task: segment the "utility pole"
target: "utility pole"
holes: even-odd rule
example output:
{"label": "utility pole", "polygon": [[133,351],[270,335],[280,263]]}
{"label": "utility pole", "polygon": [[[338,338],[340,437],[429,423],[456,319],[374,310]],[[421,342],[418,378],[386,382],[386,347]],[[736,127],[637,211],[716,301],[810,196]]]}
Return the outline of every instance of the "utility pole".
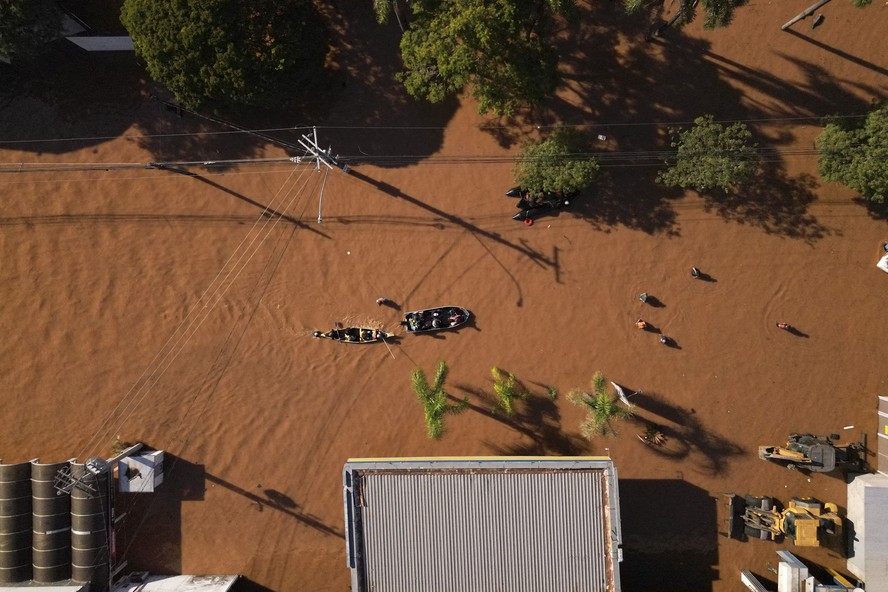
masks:
{"label": "utility pole", "polygon": [[[324,164],[327,168],[331,170],[335,167],[340,169],[347,174],[350,170],[347,164],[339,163],[339,156],[333,156],[330,146],[325,150],[321,149],[317,140],[317,131],[315,125],[312,128],[312,137],[304,133],[298,141],[301,146],[313,156],[316,162],[316,170],[320,173],[320,165]],[[294,157],[289,160],[298,163],[302,161],[303,157]]]}
{"label": "utility pole", "polygon": [[809,7],[802,12],[786,23],[781,27],[782,30],[786,30],[794,24],[812,15],[817,9],[826,4],[831,0],[821,0]]}
{"label": "utility pole", "polygon": [[[339,161],[339,155],[333,156],[331,146],[324,150],[320,148],[317,138],[317,130],[315,126],[312,126],[312,135],[302,134],[301,138],[297,141],[315,160],[316,172],[321,172],[321,163],[327,168],[319,196],[318,224],[322,223],[322,207],[323,195],[326,184],[327,176],[332,168],[338,168],[347,174],[351,171],[348,165]],[[301,163],[304,157],[294,157],[289,160],[295,163]]]}

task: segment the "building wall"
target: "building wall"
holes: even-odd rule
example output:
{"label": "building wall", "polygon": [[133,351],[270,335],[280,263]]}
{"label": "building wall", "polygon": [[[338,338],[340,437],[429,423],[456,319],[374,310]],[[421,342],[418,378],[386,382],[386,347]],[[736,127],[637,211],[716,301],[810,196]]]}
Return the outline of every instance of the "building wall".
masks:
{"label": "building wall", "polygon": [[888,396],[879,396],[878,415],[877,448],[878,455],[876,464],[878,472],[888,475]]}
{"label": "building wall", "polygon": [[852,552],[847,562],[849,571],[864,582],[867,590],[888,590],[888,476],[880,474],[868,474],[856,477],[848,486],[848,510],[847,517],[853,542]]}

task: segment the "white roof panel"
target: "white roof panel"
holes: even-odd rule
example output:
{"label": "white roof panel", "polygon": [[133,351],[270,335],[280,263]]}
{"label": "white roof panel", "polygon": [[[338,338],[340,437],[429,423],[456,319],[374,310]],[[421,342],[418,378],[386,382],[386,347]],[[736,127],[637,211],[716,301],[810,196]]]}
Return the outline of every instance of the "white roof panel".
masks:
{"label": "white roof panel", "polygon": [[225,592],[231,589],[238,577],[237,575],[178,575],[174,576],[162,575],[148,575],[138,581],[124,581],[114,586],[113,592]]}

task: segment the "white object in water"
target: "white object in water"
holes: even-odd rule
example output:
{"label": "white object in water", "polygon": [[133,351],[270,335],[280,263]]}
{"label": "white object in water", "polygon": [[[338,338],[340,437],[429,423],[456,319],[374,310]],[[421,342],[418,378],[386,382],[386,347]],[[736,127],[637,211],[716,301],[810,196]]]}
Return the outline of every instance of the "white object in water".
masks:
{"label": "white object in water", "polygon": [[881,258],[877,264],[877,267],[884,271],[888,274],[888,253]]}

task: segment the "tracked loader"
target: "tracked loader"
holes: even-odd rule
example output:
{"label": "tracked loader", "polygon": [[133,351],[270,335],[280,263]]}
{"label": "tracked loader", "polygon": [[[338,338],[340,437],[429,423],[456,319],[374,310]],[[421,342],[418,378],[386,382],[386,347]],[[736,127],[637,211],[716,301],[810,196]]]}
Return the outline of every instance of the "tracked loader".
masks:
{"label": "tracked loader", "polygon": [[822,545],[834,548],[840,548],[843,534],[843,522],[837,511],[837,505],[830,503],[823,503],[813,498],[792,498],[784,509],[772,497],[759,497],[748,495],[742,497],[734,494],[724,494],[728,499],[728,533],[731,538],[746,540],[750,538],[777,541],[789,539],[797,546],[817,547]]}

